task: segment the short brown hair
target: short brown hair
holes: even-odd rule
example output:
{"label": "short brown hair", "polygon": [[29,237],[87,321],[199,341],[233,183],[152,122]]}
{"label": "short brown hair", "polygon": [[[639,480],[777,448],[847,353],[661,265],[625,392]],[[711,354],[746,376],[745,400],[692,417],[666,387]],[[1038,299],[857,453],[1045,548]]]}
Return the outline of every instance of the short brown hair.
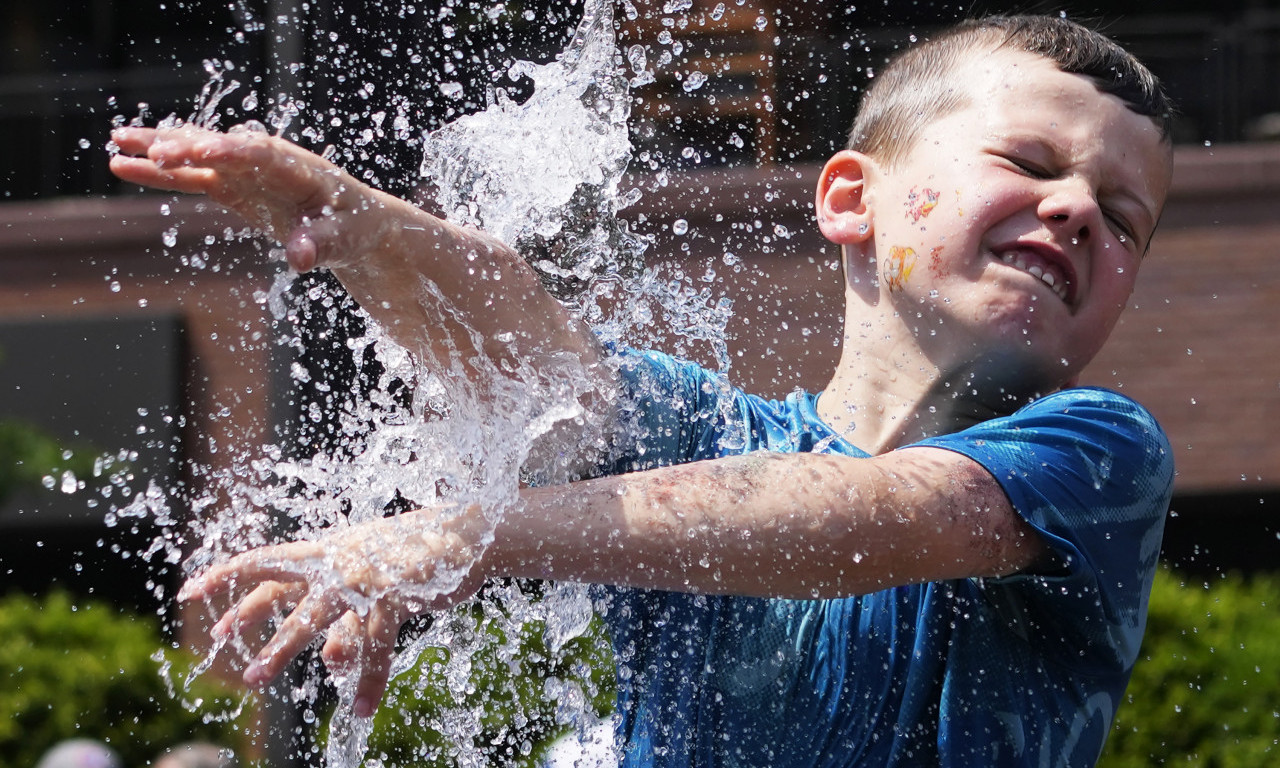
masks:
{"label": "short brown hair", "polygon": [[1088,77],[1100,91],[1117,96],[1135,113],[1151,118],[1159,127],[1164,138],[1168,139],[1174,109],[1156,77],[1135,57],[1109,38],[1076,22],[1056,16],[1017,15],[988,17],[965,21],[899,55],[874,80],[862,98],[847,146],[892,164],[910,150],[923,127],[967,104],[970,96],[959,79],[946,73],[959,71],[958,65],[975,52],[1007,48],[1041,56],[1054,62],[1062,72]]}

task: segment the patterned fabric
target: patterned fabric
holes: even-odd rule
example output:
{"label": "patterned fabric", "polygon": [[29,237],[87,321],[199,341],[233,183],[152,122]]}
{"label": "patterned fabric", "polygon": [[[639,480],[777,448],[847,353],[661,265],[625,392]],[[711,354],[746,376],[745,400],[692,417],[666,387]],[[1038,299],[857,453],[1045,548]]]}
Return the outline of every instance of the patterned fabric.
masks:
{"label": "patterned fabric", "polygon": [[[825,600],[762,599],[609,589],[606,614],[619,660],[619,733],[626,767],[737,766],[1091,766],[1099,754],[1138,651],[1172,483],[1172,458],[1167,439],[1149,414],[1130,400],[1104,389],[1081,388],[1050,395],[1009,416],[918,444],[964,453],[998,479],[1014,506],[1046,539],[1059,559],[1054,572],[904,586],[864,596]],[[796,392],[781,403],[745,395],[703,368],[659,354],[626,352],[621,366],[630,396],[627,454],[612,470],[632,471],[756,450],[783,452],[815,451],[866,457],[817,419],[816,396]]]}

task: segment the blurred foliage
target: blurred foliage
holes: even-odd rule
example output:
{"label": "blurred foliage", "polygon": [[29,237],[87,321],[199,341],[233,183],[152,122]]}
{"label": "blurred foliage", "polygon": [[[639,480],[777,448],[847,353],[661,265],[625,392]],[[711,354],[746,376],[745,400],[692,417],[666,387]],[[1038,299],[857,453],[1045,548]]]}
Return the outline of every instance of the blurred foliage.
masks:
{"label": "blurred foliage", "polygon": [[64,472],[71,472],[77,480],[91,480],[94,476],[96,462],[100,461],[101,453],[85,445],[68,446],[41,428],[20,421],[4,420],[0,422],[0,505],[13,493],[25,489],[34,490],[45,486],[47,476],[59,483]]}
{"label": "blurred foliage", "polygon": [[1126,703],[1120,707],[1100,768],[1144,768],[1157,765],[1194,766],[1198,768],[1252,768],[1277,764],[1280,757],[1280,610],[1280,576],[1272,574],[1243,577],[1231,574],[1205,583],[1162,570],[1155,581],[1143,649],[1126,694]]}
{"label": "blurred foliage", "polygon": [[195,660],[169,649],[163,656],[174,664],[165,677],[157,653],[163,642],[157,619],[128,614],[104,603],[76,600],[61,591],[40,599],[18,594],[0,598],[0,766],[33,766],[47,749],[68,738],[90,738],[107,742],[129,766],[144,766],[165,748],[199,738],[234,747],[242,743],[234,723],[216,721],[213,717],[240,707],[239,694],[201,677],[183,695],[192,702],[202,702],[199,711],[190,711],[169,693],[169,685],[181,683],[180,666],[189,669]]}
{"label": "blurred foliage", "polygon": [[[452,658],[450,648],[427,647],[411,670],[394,680],[376,716],[366,758],[379,758],[387,766],[455,767],[460,747],[492,766],[533,766],[565,728],[556,724],[557,707],[572,711],[581,706],[601,718],[612,710],[615,695],[613,658],[601,620],[594,617],[586,631],[553,652],[546,640],[546,623],[536,619],[512,626],[501,606],[492,602],[461,608],[450,615],[450,634],[465,640],[462,645],[470,651],[468,659]],[[446,733],[470,736],[470,744],[459,744]]]}

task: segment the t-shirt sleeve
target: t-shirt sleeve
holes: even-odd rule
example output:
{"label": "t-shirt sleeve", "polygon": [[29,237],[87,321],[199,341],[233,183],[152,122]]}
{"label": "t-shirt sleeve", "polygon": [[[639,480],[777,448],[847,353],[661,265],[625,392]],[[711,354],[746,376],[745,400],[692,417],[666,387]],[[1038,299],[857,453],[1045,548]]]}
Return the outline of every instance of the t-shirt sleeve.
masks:
{"label": "t-shirt sleeve", "polygon": [[662,353],[624,350],[617,354],[617,363],[621,385],[620,424],[610,473],[637,471],[719,456],[726,442],[731,440],[730,417],[740,408],[739,397],[724,378],[697,365]]}
{"label": "t-shirt sleeve", "polygon": [[1025,572],[1002,578],[981,580],[981,591],[1015,630],[1059,660],[1085,672],[1129,669],[1137,657],[1145,622],[1147,602],[1161,544],[1164,520],[1172,490],[1173,462],[1169,441],[1152,416],[1130,399],[1103,389],[1079,388],[1050,395],[1005,418],[992,420],[967,430],[921,443],[960,452],[978,462],[998,481],[1015,509],[1046,538],[1058,561],[1041,573]]}

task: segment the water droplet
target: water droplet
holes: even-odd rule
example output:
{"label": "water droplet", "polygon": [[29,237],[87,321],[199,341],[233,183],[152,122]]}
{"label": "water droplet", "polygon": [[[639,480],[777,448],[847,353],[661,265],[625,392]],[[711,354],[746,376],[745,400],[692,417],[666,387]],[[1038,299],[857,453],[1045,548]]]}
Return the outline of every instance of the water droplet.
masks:
{"label": "water droplet", "polygon": [[162,237],[162,241],[166,247],[174,247],[177,242],[177,235],[178,231],[176,227],[171,227],[163,232]]}
{"label": "water droplet", "polygon": [[706,83],[708,79],[706,75],[700,71],[695,70],[687,75],[681,88],[686,92],[691,92],[700,88]]}
{"label": "water droplet", "polygon": [[683,236],[688,232],[689,228],[687,220],[683,219],[678,219],[672,223],[671,228],[673,233],[678,236]]}
{"label": "water droplet", "polygon": [[637,44],[629,47],[626,54],[626,57],[631,68],[634,73],[639,74],[645,70],[647,65],[647,56],[644,46]]}
{"label": "water droplet", "polygon": [[448,98],[456,100],[461,99],[464,94],[464,88],[460,82],[445,82],[440,84],[440,90],[442,94]]}

